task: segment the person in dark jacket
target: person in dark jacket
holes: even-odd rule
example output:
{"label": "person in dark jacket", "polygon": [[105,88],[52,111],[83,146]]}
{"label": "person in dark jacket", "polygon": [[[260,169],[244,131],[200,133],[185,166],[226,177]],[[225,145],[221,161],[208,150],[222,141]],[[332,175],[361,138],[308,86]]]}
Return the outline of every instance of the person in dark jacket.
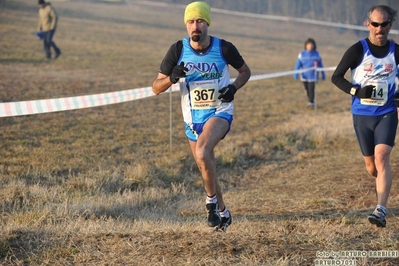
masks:
{"label": "person in dark jacket", "polygon": [[[304,50],[300,52],[298,56],[296,61],[295,70],[306,69],[315,67],[322,68],[323,66],[322,59],[319,53],[316,49],[316,43],[314,39],[310,38],[305,41]],[[310,69],[312,70],[305,71],[299,74],[299,73],[294,74],[294,79],[297,80],[299,76],[303,83],[307,94],[308,100],[308,108],[314,109],[315,105],[315,84],[319,78],[319,72],[314,69]],[[321,71],[322,80],[325,80],[325,72]]]}

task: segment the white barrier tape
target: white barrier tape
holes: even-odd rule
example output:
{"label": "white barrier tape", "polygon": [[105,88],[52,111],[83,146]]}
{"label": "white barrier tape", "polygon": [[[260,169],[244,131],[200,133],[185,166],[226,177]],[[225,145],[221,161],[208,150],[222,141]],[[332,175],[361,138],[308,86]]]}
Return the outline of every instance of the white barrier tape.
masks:
{"label": "white barrier tape", "polygon": [[125,102],[144,98],[154,96],[154,94],[151,87],[120,91],[98,94],[72,97],[49,99],[14,102],[0,103],[0,117],[4,117],[28,115],[52,112],[72,110],[77,109],[94,107],[113,104]]}
{"label": "white barrier tape", "polygon": [[[126,102],[150,97],[155,95],[152,91],[152,87],[143,87],[145,88],[132,89],[128,90],[97,94],[71,97],[48,99],[0,103],[0,117],[7,117],[29,115],[45,113],[71,110],[101,106]],[[311,67],[313,68],[298,70],[281,72],[259,75],[251,76],[250,80],[256,80],[265,79],[300,73],[314,69],[318,71],[323,71],[334,70],[336,67],[324,68],[319,68]],[[172,91],[180,91],[180,84],[176,83],[171,86]]]}
{"label": "white barrier tape", "polygon": [[298,74],[309,71],[310,70],[315,70],[319,72],[324,71],[331,71],[335,70],[336,67],[320,68],[315,67],[311,67],[311,68],[296,70],[280,72],[265,74],[251,76],[250,81],[264,79],[279,77],[289,75]]}

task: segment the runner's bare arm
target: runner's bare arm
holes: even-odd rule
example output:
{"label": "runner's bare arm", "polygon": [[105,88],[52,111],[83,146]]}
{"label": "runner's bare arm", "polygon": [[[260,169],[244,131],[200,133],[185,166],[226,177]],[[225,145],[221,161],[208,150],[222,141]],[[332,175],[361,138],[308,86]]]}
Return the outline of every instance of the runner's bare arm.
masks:
{"label": "runner's bare arm", "polygon": [[238,75],[237,77],[232,84],[233,85],[235,86],[237,90],[246,84],[249,79],[251,75],[251,71],[249,67],[248,67],[246,63],[244,63],[244,65],[236,70],[238,71]]}
{"label": "runner's bare arm", "polygon": [[169,76],[166,75],[161,73],[158,73],[158,75],[156,79],[154,81],[152,87],[152,91],[157,95],[167,90],[172,84],[172,83],[170,80]]}

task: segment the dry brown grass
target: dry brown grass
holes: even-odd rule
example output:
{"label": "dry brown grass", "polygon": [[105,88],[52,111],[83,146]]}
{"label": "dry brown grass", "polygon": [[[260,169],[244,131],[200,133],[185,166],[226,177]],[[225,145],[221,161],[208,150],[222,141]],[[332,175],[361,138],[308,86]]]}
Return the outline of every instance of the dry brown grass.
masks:
{"label": "dry brown grass", "polygon": [[[205,225],[204,194],[200,177],[183,133],[178,94],[173,94],[173,150],[169,150],[169,95],[164,95],[122,104],[64,112],[1,119],[0,182],[0,264],[6,265],[313,265],[317,251],[370,250],[398,250],[399,200],[397,184],[398,154],[394,148],[392,162],[395,178],[389,203],[388,226],[382,230],[369,224],[366,216],[375,206],[374,179],[366,175],[352,127],[349,109],[350,99],[327,81],[317,84],[317,112],[307,110],[305,93],[300,82],[287,77],[273,79],[249,82],[237,95],[235,120],[231,132],[216,150],[219,177],[235,222],[226,233],[214,233]],[[45,62],[41,44],[35,37],[37,6],[30,0],[15,1],[1,1],[0,94],[2,101],[14,101],[80,95],[128,89],[149,86],[155,77],[161,60],[170,44],[185,35],[181,8],[159,8],[136,4],[106,4],[93,1],[58,1],[53,3],[61,17],[55,39],[64,53],[56,62]],[[345,49],[360,37],[350,32],[339,34],[333,29],[253,19],[238,18],[214,14],[210,33],[234,42],[255,74],[291,70],[306,37],[315,37],[326,66],[335,66]],[[357,258],[357,265],[398,265],[399,259]]]}

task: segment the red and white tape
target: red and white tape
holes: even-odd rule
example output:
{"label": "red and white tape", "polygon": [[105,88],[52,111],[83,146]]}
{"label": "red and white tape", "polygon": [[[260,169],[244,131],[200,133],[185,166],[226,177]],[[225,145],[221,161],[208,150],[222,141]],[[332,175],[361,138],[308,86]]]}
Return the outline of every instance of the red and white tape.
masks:
{"label": "red and white tape", "polygon": [[[126,102],[150,97],[155,95],[152,91],[152,87],[141,88],[105,93],[71,97],[47,99],[0,103],[0,117],[7,117],[29,115],[45,113],[71,110],[101,106]],[[258,75],[251,76],[250,81],[254,80],[258,80],[278,77],[300,73],[314,69],[318,71],[327,71],[334,70],[336,67],[324,68],[317,68],[313,67],[313,68],[297,70]],[[172,85],[172,91],[179,91],[179,83]]]}

